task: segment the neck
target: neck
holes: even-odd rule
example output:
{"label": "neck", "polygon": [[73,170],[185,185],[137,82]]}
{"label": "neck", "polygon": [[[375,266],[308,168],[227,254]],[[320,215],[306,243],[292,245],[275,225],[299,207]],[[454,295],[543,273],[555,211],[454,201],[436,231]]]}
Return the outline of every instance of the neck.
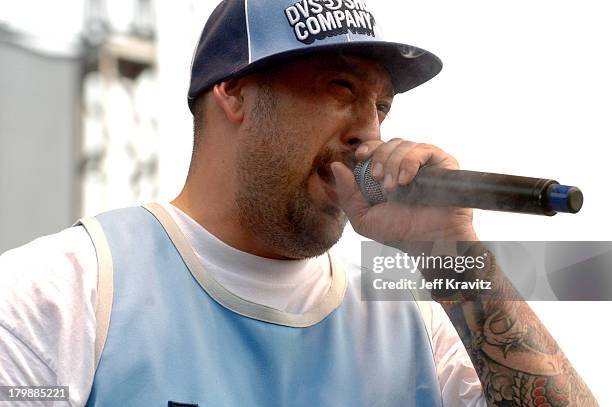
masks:
{"label": "neck", "polygon": [[[280,255],[260,241],[252,232],[239,223],[237,214],[238,209],[235,203],[233,183],[231,180],[194,175],[190,174],[184,187],[178,197],[171,202],[176,207],[184,212],[217,238],[235,249],[261,257],[275,259],[287,260],[287,258]],[[220,173],[203,169],[197,172],[211,174]]]}

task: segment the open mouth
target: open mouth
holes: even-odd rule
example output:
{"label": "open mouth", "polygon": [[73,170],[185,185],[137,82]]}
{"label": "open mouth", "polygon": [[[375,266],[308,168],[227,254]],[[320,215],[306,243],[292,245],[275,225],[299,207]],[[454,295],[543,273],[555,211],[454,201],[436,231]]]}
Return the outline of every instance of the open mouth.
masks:
{"label": "open mouth", "polygon": [[322,166],[318,167],[316,171],[319,177],[326,183],[332,186],[335,185],[335,179],[331,170],[331,167],[328,165],[324,165],[326,166]]}
{"label": "open mouth", "polygon": [[[351,151],[336,151],[329,149],[323,151],[320,155],[316,157],[313,163],[313,172],[316,172],[318,176],[326,187],[327,192],[333,192],[336,185],[336,181],[331,168],[331,164],[334,162],[339,162],[343,163],[352,171],[357,164],[357,159]],[[330,195],[336,195],[334,193]]]}

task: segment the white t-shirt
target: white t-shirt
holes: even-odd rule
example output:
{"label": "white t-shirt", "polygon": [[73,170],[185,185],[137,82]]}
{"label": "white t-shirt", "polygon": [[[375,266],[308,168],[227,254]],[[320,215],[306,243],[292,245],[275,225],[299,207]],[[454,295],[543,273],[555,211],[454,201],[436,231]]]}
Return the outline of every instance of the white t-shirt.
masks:
{"label": "white t-shirt", "polygon": [[[97,300],[97,262],[95,249],[84,227],[73,227],[50,236],[42,237],[0,256],[0,385],[48,385],[69,386],[70,403],[58,402],[54,404],[38,402],[19,403],[24,406],[39,406],[62,405],[83,406],[87,401],[94,378],[95,308]],[[169,204],[164,204],[166,208],[209,273],[228,290],[249,301],[292,313],[303,313],[326,294],[331,282],[331,273],[327,256],[299,261],[287,261],[262,258],[235,249],[225,244],[180,210]],[[430,334],[444,405],[462,407],[486,406],[480,383],[465,349],[445,313],[437,303],[422,303],[424,319]]]}

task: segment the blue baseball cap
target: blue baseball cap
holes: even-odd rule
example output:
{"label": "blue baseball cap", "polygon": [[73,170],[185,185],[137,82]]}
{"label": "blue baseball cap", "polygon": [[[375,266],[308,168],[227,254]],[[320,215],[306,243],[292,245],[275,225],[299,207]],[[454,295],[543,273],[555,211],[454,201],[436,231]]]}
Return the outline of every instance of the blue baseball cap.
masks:
{"label": "blue baseball cap", "polygon": [[402,93],[420,85],[437,75],[443,67],[440,59],[430,52],[410,45],[384,41],[381,37],[377,21],[364,0],[224,0],[213,11],[204,28],[194,54],[191,71],[191,81],[188,96],[189,109],[194,112],[194,101],[216,83],[232,78],[238,78],[264,68],[313,54],[340,50],[352,54],[366,56],[379,62],[390,74],[396,93]]}

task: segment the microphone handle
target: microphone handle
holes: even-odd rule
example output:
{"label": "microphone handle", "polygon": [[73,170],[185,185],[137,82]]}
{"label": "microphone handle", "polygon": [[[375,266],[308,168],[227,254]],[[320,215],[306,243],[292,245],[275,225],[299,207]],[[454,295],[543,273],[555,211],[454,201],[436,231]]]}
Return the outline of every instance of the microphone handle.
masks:
{"label": "microphone handle", "polygon": [[554,185],[558,185],[557,181],[546,179],[540,179],[499,174],[459,170],[451,170],[428,167],[422,167],[416,177],[408,186],[398,188],[395,192],[387,194],[387,201],[396,201],[425,206],[452,206],[470,208],[552,216],[558,212],[549,205],[548,192]]}
{"label": "microphone handle", "polygon": [[428,167],[422,167],[416,177],[408,186],[398,188],[395,192],[386,194],[386,200],[402,202],[415,205],[444,207],[451,206],[518,213],[552,216],[559,212],[570,213],[574,214],[579,212],[583,204],[583,196],[581,191],[575,187],[561,185],[555,180],[524,177],[500,174],[459,170],[451,170]]}
{"label": "microphone handle", "polygon": [[533,178],[473,171],[441,169],[429,166],[422,167],[409,185],[401,186],[391,193],[387,193],[379,182],[371,176],[372,159],[357,164],[354,170],[355,180],[365,198],[373,205],[388,201],[394,201],[419,206],[431,206],[446,207],[450,206],[551,216],[559,212],[578,214],[583,204],[583,195],[579,188],[561,185],[555,180]]}

